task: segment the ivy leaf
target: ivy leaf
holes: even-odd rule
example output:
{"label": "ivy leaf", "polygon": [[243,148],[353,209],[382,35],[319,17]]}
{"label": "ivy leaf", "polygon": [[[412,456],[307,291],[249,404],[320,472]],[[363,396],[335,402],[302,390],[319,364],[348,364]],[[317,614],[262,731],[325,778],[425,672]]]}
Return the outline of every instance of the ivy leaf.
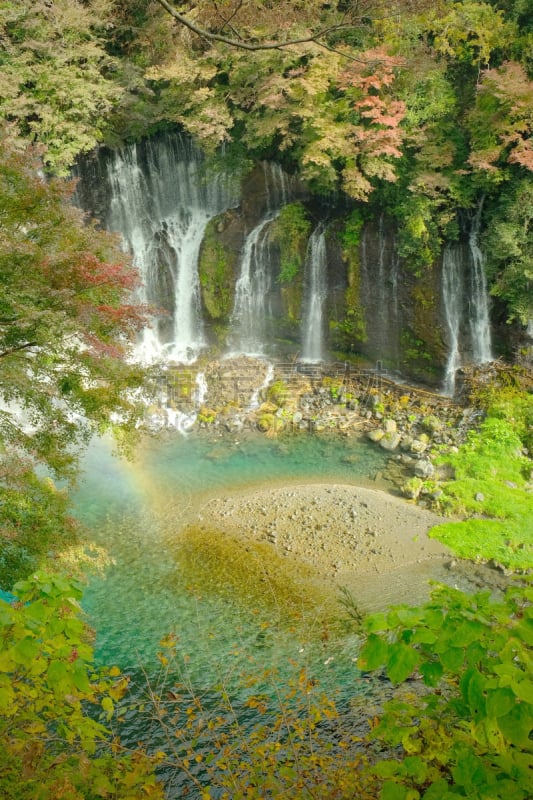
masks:
{"label": "ivy leaf", "polygon": [[526,747],[530,745],[530,736],[533,725],[533,718],[532,709],[523,704],[517,705],[507,714],[498,718],[498,724],[505,737],[513,744],[520,747]]}
{"label": "ivy leaf", "polygon": [[437,686],[443,674],[443,668],[440,662],[434,661],[426,662],[421,665],[420,670],[424,680],[424,683],[428,686],[433,687]]}
{"label": "ivy leaf", "polygon": [[510,689],[502,688],[497,688],[488,694],[486,702],[487,717],[495,718],[503,716],[511,711],[516,702],[515,696]]}

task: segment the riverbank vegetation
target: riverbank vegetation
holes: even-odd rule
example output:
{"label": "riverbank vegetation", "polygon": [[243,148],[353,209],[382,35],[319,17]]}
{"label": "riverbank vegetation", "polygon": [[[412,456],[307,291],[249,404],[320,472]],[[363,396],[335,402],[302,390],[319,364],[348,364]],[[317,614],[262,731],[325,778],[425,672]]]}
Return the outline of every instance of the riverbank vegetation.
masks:
{"label": "riverbank vegetation", "polygon": [[510,385],[501,385],[501,379],[479,389],[472,397],[484,418],[477,428],[470,431],[467,442],[456,452],[441,456],[440,461],[450,466],[453,472],[453,480],[443,483],[438,502],[442,508],[465,517],[464,521],[437,526],[432,533],[461,557],[477,560],[483,559],[512,570],[530,570],[533,566],[533,514],[532,469],[533,395],[512,381],[512,373]]}

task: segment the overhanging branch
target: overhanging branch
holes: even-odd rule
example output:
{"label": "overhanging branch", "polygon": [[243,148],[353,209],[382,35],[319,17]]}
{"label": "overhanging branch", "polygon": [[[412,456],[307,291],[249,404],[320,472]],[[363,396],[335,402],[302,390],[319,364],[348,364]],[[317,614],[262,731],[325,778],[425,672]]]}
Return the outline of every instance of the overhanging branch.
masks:
{"label": "overhanging branch", "polygon": [[2,358],[23,350],[38,346],[38,342],[26,342],[26,343],[13,347],[7,349],[3,351],[0,351],[0,358]]}
{"label": "overhanging branch", "polygon": [[[249,51],[274,50],[312,42],[329,50],[334,49],[320,41],[323,37],[340,30],[354,27],[353,23],[341,23],[323,28],[316,32],[307,36],[276,42],[271,41],[252,43],[239,38],[233,38],[212,32],[197,25],[178,11],[166,0],[156,0],[175,20],[199,36],[208,40],[224,43],[232,47]],[[341,51],[334,50],[347,57],[352,58]]]}

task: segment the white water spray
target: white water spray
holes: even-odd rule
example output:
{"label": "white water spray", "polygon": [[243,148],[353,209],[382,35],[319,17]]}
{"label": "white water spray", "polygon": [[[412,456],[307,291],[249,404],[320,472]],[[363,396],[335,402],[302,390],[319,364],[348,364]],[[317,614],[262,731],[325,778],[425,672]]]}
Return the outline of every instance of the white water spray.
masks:
{"label": "white water spray", "polygon": [[318,363],[324,360],[325,342],[325,305],[327,297],[327,257],[325,227],[322,223],[314,229],[309,239],[304,272],[304,277],[306,288],[306,295],[302,317],[302,361],[308,363]]}
{"label": "white water spray", "polygon": [[110,208],[106,222],[107,227],[122,234],[125,249],[132,253],[134,262],[139,270],[142,282],[139,300],[159,308],[165,306],[169,315],[156,316],[152,327],[143,331],[137,350],[137,357],[143,361],[169,360],[185,363],[193,362],[206,343],[200,306],[200,290],[198,272],[198,255],[206,226],[211,218],[225,209],[237,204],[237,187],[224,175],[207,174],[199,152],[186,140],[179,137],[168,137],[148,141],[143,146],[133,145],[115,151],[106,168],[111,196]]}

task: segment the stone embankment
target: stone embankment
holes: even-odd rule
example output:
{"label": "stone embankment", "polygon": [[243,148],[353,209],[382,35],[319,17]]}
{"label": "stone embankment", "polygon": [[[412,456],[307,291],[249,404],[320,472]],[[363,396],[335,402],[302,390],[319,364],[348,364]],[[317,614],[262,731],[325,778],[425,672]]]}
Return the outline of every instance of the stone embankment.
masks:
{"label": "stone embankment", "polygon": [[213,361],[195,369],[187,368],[167,372],[161,406],[152,411],[152,418],[167,426],[197,427],[206,431],[233,433],[245,430],[259,430],[269,437],[301,432],[335,432],[344,436],[365,435],[390,454],[387,478],[407,497],[429,505],[439,497],[438,481],[452,477],[443,467],[436,467],[432,459],[436,453],[458,448],[480,415],[473,408],[465,407],[437,393],[396,383],[380,370],[357,370],[347,364],[316,365],[272,364],[264,360],[241,356]]}

